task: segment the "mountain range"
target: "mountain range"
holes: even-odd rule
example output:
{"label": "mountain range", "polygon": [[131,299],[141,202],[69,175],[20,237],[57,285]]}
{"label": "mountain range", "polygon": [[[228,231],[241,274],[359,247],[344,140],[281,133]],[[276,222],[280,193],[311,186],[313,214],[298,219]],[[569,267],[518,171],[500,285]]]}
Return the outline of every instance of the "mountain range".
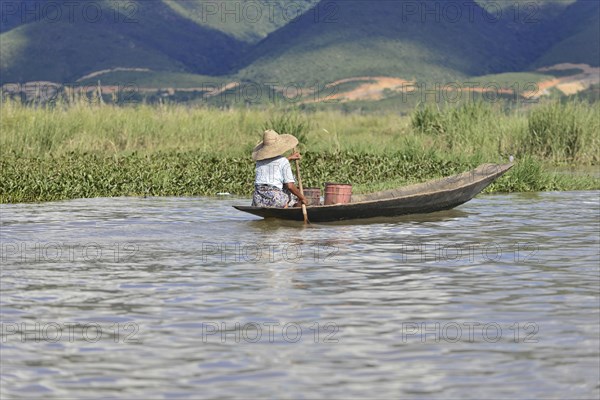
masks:
{"label": "mountain range", "polygon": [[550,0],[495,2],[490,0],[428,1],[400,0],[242,0],[106,0],[80,1],[2,0],[0,10],[0,83],[43,81],[65,83],[81,81],[88,77],[105,82],[121,79],[145,79],[163,87],[177,87],[182,80],[189,86],[207,80],[237,80],[261,82],[294,82],[307,86],[316,81],[327,82],[354,77],[375,76],[401,77],[413,81],[447,81],[491,74],[528,71],[561,63],[576,63],[600,67],[600,2],[595,0]]}

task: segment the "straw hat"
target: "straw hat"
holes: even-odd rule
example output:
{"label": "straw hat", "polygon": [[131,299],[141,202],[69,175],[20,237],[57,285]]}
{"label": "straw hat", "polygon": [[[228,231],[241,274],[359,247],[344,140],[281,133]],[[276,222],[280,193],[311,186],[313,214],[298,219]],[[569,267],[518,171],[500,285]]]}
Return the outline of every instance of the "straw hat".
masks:
{"label": "straw hat", "polygon": [[273,130],[266,130],[263,135],[263,141],[258,144],[253,150],[252,157],[254,161],[258,161],[275,157],[281,155],[285,152],[293,148],[298,144],[298,140],[293,135],[285,134],[279,134]]}

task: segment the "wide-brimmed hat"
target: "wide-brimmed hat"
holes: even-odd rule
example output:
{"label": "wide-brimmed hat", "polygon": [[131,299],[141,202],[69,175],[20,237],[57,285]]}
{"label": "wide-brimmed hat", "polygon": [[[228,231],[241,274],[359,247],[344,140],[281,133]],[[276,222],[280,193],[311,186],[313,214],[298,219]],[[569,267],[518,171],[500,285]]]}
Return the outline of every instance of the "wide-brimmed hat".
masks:
{"label": "wide-brimmed hat", "polygon": [[298,143],[298,139],[292,135],[286,134],[279,134],[273,130],[266,130],[263,135],[263,141],[258,144],[253,150],[252,155],[253,160],[258,161],[271,158],[278,156],[295,147]]}

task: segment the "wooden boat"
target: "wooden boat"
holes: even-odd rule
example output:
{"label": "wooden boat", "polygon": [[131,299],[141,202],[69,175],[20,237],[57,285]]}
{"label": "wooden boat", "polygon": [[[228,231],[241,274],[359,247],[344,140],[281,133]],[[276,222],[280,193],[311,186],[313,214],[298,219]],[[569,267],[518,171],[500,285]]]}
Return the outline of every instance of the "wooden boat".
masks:
{"label": "wooden boat", "polygon": [[[307,207],[310,222],[322,222],[379,217],[389,217],[410,214],[435,212],[454,208],[470,200],[511,168],[513,164],[508,164],[483,164],[471,171],[440,179],[390,190],[383,191],[362,195],[353,195],[350,203],[344,204],[312,206]],[[301,208],[274,208],[243,206],[233,206],[238,210],[250,213],[261,217],[303,221],[303,214]]]}

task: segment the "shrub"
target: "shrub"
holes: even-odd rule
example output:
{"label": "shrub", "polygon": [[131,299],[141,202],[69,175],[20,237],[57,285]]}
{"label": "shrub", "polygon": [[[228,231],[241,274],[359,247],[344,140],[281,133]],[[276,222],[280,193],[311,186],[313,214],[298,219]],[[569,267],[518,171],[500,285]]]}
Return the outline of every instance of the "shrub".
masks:
{"label": "shrub", "polygon": [[557,101],[553,101],[539,106],[533,109],[528,116],[528,131],[523,145],[531,153],[546,158],[550,158],[556,161],[567,161],[572,162],[577,159],[581,150],[587,146],[593,146],[593,141],[598,139],[591,136],[598,132],[598,117],[593,108],[580,102],[571,102],[563,104]]}

